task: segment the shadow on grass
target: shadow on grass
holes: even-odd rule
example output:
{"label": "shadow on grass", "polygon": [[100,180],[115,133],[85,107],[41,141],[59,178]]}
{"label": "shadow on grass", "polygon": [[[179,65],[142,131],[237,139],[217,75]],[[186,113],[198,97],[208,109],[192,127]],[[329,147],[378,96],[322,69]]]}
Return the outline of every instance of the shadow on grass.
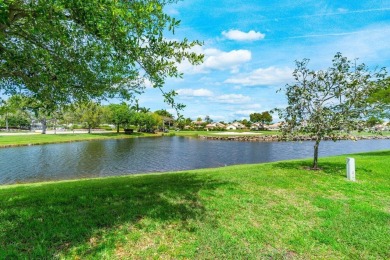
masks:
{"label": "shadow on grass", "polygon": [[[345,177],[346,173],[346,162],[331,162],[324,160],[320,158],[319,161],[319,168],[320,168],[319,172],[332,175],[336,175]],[[284,162],[284,161],[277,163],[273,164],[273,168],[274,167],[286,170],[290,170],[290,169],[311,171],[316,172],[316,170],[311,170],[312,162],[307,160],[305,161],[298,161],[292,162],[288,161]],[[387,161],[390,156],[390,150],[385,150],[387,151],[382,151],[362,153],[353,154],[350,156],[367,157],[384,157]],[[372,174],[374,170],[367,168],[360,164],[358,165],[360,173]],[[346,157],[349,155],[345,155]]]}
{"label": "shadow on grass", "polygon": [[288,171],[292,170],[299,170],[303,171],[312,172],[313,174],[317,172],[319,173],[323,173],[331,175],[341,176],[345,176],[346,167],[345,163],[333,162],[320,162],[319,165],[320,170],[313,170],[311,169],[312,163],[311,161],[298,161],[296,162],[281,162],[273,164],[273,168],[274,167]]}
{"label": "shadow on grass", "polygon": [[[65,255],[71,248],[87,245],[92,237],[99,237],[99,233],[114,233],[122,225],[136,225],[146,218],[162,224],[172,221],[179,220],[182,225],[179,229],[187,229],[185,223],[192,219],[203,219],[205,210],[198,196],[199,190],[212,190],[226,184],[205,178],[201,179],[192,174],[183,173],[175,174],[142,176],[134,178],[120,178],[49,184],[49,185],[21,187],[0,190],[0,258],[52,258],[60,254]],[[89,254],[112,247],[116,247],[114,243],[97,246],[89,245]]]}

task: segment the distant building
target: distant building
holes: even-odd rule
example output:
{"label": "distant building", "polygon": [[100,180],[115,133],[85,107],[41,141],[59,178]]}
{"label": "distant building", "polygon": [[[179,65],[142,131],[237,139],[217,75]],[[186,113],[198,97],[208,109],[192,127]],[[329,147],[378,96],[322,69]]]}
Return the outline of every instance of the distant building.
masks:
{"label": "distant building", "polygon": [[237,122],[235,122],[226,126],[226,130],[237,130],[244,129],[247,127],[241,123]]}
{"label": "distant building", "polygon": [[209,123],[211,124],[207,124],[205,127],[205,129],[209,130],[220,129],[225,129],[226,126],[224,124],[220,123]]}
{"label": "distant building", "polygon": [[273,131],[277,131],[280,130],[282,124],[283,123],[279,122],[274,124],[268,125],[266,129]]}
{"label": "distant building", "polygon": [[380,124],[378,124],[372,127],[373,130],[378,131],[385,131],[389,130],[389,123],[385,123],[387,122]]}
{"label": "distant building", "polygon": [[262,123],[259,122],[255,123],[251,124],[251,125],[250,129],[253,130],[260,130],[267,129],[267,127],[266,129],[267,125],[263,125]]}
{"label": "distant building", "polygon": [[206,123],[202,121],[193,121],[192,124],[197,128],[199,128],[204,127],[202,126]]}

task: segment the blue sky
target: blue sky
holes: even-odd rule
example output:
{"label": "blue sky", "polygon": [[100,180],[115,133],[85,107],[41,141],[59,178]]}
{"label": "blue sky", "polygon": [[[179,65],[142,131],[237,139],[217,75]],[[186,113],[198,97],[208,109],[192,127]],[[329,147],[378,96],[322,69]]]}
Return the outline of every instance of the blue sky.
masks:
{"label": "blue sky", "polygon": [[[179,93],[177,101],[186,105],[182,115],[194,119],[208,115],[215,121],[231,121],[235,119],[249,119],[249,114],[286,106],[286,101],[283,93],[275,93],[278,89],[293,81],[291,75],[295,65],[294,61],[310,58],[309,66],[313,69],[325,69],[330,66],[332,58],[337,52],[341,52],[350,59],[359,58],[359,62],[365,63],[372,67],[390,67],[390,1],[380,0],[362,1],[357,0],[333,1],[286,0],[276,1],[254,0],[241,1],[227,0],[185,0],[165,8],[168,14],[180,20],[181,24],[174,35],[165,35],[171,39],[186,39],[203,41],[204,45],[193,50],[206,56],[203,65],[194,67],[185,62],[178,67],[184,74],[183,79],[168,79],[164,90],[173,89]],[[153,111],[159,109],[167,109],[173,113],[163,101],[160,91],[148,88],[139,98],[140,105],[148,107]]]}

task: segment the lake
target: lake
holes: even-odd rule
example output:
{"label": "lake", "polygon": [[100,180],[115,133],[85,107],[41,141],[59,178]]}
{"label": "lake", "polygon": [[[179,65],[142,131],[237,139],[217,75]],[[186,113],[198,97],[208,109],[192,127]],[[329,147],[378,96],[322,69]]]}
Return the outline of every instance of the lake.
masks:
{"label": "lake", "polygon": [[[155,138],[141,138],[114,140],[92,141],[7,148],[0,149],[0,184],[7,184],[70,179],[124,175],[128,174],[173,171],[226,166],[227,165],[268,162],[291,159],[308,158],[312,157],[314,142],[248,142],[199,140],[195,138],[175,137],[157,137]],[[321,142],[319,150],[320,157],[325,156],[379,150],[390,149],[390,140],[379,140],[343,141],[336,142],[328,141]]]}

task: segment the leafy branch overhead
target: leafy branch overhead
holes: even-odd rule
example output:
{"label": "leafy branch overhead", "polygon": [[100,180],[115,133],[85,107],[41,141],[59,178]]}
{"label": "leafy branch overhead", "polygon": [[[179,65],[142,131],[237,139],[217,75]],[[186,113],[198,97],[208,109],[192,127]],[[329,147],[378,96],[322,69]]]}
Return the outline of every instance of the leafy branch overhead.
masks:
{"label": "leafy branch overhead", "polygon": [[193,46],[202,44],[198,41],[178,40],[168,40],[164,35],[166,31],[173,33],[180,22],[164,13],[164,6],[177,2],[173,0],[97,1],[62,0],[40,1],[6,0],[0,4],[0,88],[10,94],[20,91],[40,99],[48,99],[58,102],[69,102],[73,100],[81,100],[112,97],[131,98],[133,94],[143,92],[145,80],[151,81],[153,87],[162,88],[167,77],[180,77],[181,73],[177,70],[177,64],[187,59],[191,64],[199,64],[203,57],[190,51]]}

